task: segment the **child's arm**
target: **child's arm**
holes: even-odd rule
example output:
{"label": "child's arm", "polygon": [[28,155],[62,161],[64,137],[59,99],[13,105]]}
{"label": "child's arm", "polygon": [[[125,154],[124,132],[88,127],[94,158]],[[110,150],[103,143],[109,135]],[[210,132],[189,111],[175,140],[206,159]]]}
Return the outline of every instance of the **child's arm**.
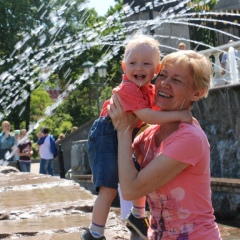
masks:
{"label": "child's arm", "polygon": [[136,110],[132,112],[141,120],[147,123],[152,124],[160,124],[170,122],[180,121],[181,122],[192,123],[192,115],[190,111],[189,110],[169,111],[163,111],[153,110],[149,108],[144,108],[146,109]]}

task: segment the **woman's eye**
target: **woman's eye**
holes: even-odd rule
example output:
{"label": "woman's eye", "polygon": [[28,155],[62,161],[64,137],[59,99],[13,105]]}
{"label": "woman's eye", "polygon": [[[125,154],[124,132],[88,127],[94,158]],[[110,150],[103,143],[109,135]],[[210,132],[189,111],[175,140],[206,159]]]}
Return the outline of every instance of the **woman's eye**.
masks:
{"label": "woman's eye", "polygon": [[159,76],[161,78],[166,78],[166,75],[162,73],[160,73]]}
{"label": "woman's eye", "polygon": [[174,78],[173,80],[176,82],[180,82],[178,83],[182,82],[178,79]]}

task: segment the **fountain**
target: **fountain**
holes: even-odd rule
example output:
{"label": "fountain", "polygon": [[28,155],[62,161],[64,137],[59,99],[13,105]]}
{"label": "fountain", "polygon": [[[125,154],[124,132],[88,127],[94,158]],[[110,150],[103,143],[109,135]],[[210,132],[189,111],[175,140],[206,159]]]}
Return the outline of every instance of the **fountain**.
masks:
{"label": "fountain", "polygon": [[[41,84],[48,83],[51,75],[62,68],[66,64],[95,46],[109,46],[98,61],[97,65],[110,61],[120,50],[132,32],[147,32],[151,30],[161,43],[163,57],[169,52],[177,50],[177,41],[185,41],[187,45],[194,44],[208,49],[200,51],[209,57],[214,56],[215,60],[213,64],[215,73],[213,78],[217,83],[213,85],[208,99],[200,101],[194,108],[194,113],[200,121],[212,144],[212,169],[214,177],[228,178],[239,178],[240,173],[238,165],[239,157],[239,112],[235,109],[239,109],[239,83],[238,72],[235,57],[231,57],[232,53],[231,47],[240,47],[239,36],[214,28],[215,22],[224,23],[218,18],[219,14],[213,11],[207,11],[202,8],[199,12],[190,12],[194,7],[189,0],[153,1],[141,7],[136,0],[133,8],[126,3],[120,11],[108,17],[103,21],[96,21],[94,28],[85,28],[72,36],[66,36],[62,42],[57,41],[57,37],[61,30],[68,27],[65,15],[72,8],[77,6],[78,11],[82,15],[79,24],[83,24],[88,14],[87,3],[70,0],[66,0],[64,4],[56,10],[51,10],[57,1],[49,1],[49,5],[42,4],[38,11],[52,23],[53,27],[48,30],[46,25],[35,26],[31,31],[32,35],[22,32],[23,39],[15,45],[11,55],[0,60],[0,65],[6,64],[11,65],[8,70],[0,74],[1,90],[11,94],[11,99],[7,95],[0,100],[0,107],[5,110],[0,113],[0,121],[29,97],[29,93],[25,90],[28,85],[32,91]],[[181,29],[185,29],[189,26],[199,29],[205,29],[237,40],[232,44],[228,44],[216,47],[201,41],[192,40],[186,35],[181,34]],[[55,109],[59,107],[65,98],[81,84],[90,78],[93,73],[84,73],[64,89],[54,104],[46,109],[44,117],[30,125],[28,134],[35,130],[46,117],[52,115]],[[229,50],[230,61],[229,79],[222,77],[219,57],[221,53]],[[153,10],[157,8],[164,9],[158,12],[153,12],[154,18],[149,20],[133,19],[137,15],[147,16],[149,8]],[[179,31],[175,36],[172,31],[165,35],[162,31],[170,26]],[[122,22],[121,29],[113,31],[106,35],[100,34],[106,30],[120,26],[118,22]],[[29,44],[32,37],[38,38],[38,47],[34,48]],[[231,21],[223,20],[234,27],[239,27],[238,23]],[[239,17],[239,13],[226,13],[226,16]],[[169,2],[174,3],[174,7],[164,8]],[[23,83],[21,85],[16,81],[19,77]],[[49,45],[45,45],[49,37],[51,41]],[[233,159],[231,168],[228,159]],[[70,71],[69,69],[65,75],[67,79]],[[228,199],[224,198],[225,202],[232,204]],[[235,103],[234,107],[230,106],[231,101]],[[228,115],[228,120],[222,117]],[[69,155],[64,157],[69,161]],[[223,108],[219,112],[219,105]],[[171,45],[166,44],[171,41]]]}
{"label": "fountain", "polygon": [[233,47],[229,47],[228,55],[229,57],[228,62],[229,60],[230,75],[231,83],[238,83],[239,81],[237,61],[235,57],[235,51]]}

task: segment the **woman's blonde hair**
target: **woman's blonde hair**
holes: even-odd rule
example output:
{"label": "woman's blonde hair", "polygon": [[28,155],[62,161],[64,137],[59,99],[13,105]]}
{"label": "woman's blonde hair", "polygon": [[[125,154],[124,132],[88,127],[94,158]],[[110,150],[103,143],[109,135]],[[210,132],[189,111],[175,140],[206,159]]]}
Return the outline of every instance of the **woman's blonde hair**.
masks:
{"label": "woman's blonde hair", "polygon": [[165,67],[164,66],[173,64],[174,65],[179,65],[184,69],[190,69],[193,75],[194,83],[194,88],[198,90],[204,90],[204,92],[203,97],[207,97],[210,86],[210,84],[212,73],[212,65],[209,59],[203,55],[191,50],[186,50],[184,51],[180,51],[174,52],[164,57],[164,58],[161,63],[161,68]]}
{"label": "woman's blonde hair", "polygon": [[21,129],[20,131],[20,135],[24,134],[24,136],[27,132],[27,130],[25,129]]}
{"label": "woman's blonde hair", "polygon": [[2,124],[2,128],[4,124],[5,126],[6,124],[10,126],[10,122],[6,121],[3,121]]}

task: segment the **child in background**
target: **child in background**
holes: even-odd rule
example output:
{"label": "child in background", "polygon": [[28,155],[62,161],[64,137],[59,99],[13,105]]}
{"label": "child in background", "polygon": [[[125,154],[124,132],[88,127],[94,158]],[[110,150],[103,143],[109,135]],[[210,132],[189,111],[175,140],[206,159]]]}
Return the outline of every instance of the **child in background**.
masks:
{"label": "child in background", "polygon": [[26,129],[21,129],[20,132],[20,139],[18,147],[18,154],[20,158],[20,163],[21,171],[24,172],[30,172],[31,168],[31,158],[33,153],[32,148],[32,143],[27,137],[27,133]]}
{"label": "child in background", "polygon": [[[140,127],[143,122],[153,124],[178,121],[185,122],[192,122],[192,116],[190,111],[182,110],[180,111],[162,112],[154,106],[154,99],[155,89],[151,82],[155,75],[158,74],[161,68],[160,61],[160,53],[158,41],[149,36],[143,35],[136,35],[126,45],[122,67],[124,73],[122,83],[112,91],[121,96],[121,101],[125,111],[134,113],[140,120],[138,126]],[[112,202],[116,196],[118,188],[118,163],[117,159],[118,151],[117,134],[107,113],[107,107],[110,102],[110,98],[104,104],[99,118],[94,123],[90,131],[88,139],[88,151],[90,164],[93,176],[94,187],[99,194],[94,204],[92,216],[92,222],[89,229],[82,234],[80,239],[85,240],[92,240],[96,239],[101,240],[107,239],[104,236],[105,226]],[[138,232],[142,239],[147,239],[148,220],[145,215],[145,197],[144,197],[133,202],[132,211],[126,221]],[[168,95],[159,93],[160,97],[172,98],[170,90]]]}
{"label": "child in background", "polygon": [[14,143],[14,159],[16,163],[16,167],[20,172],[21,170],[19,159],[18,150],[18,145],[20,138],[20,130],[15,130],[14,133],[15,142]]}

